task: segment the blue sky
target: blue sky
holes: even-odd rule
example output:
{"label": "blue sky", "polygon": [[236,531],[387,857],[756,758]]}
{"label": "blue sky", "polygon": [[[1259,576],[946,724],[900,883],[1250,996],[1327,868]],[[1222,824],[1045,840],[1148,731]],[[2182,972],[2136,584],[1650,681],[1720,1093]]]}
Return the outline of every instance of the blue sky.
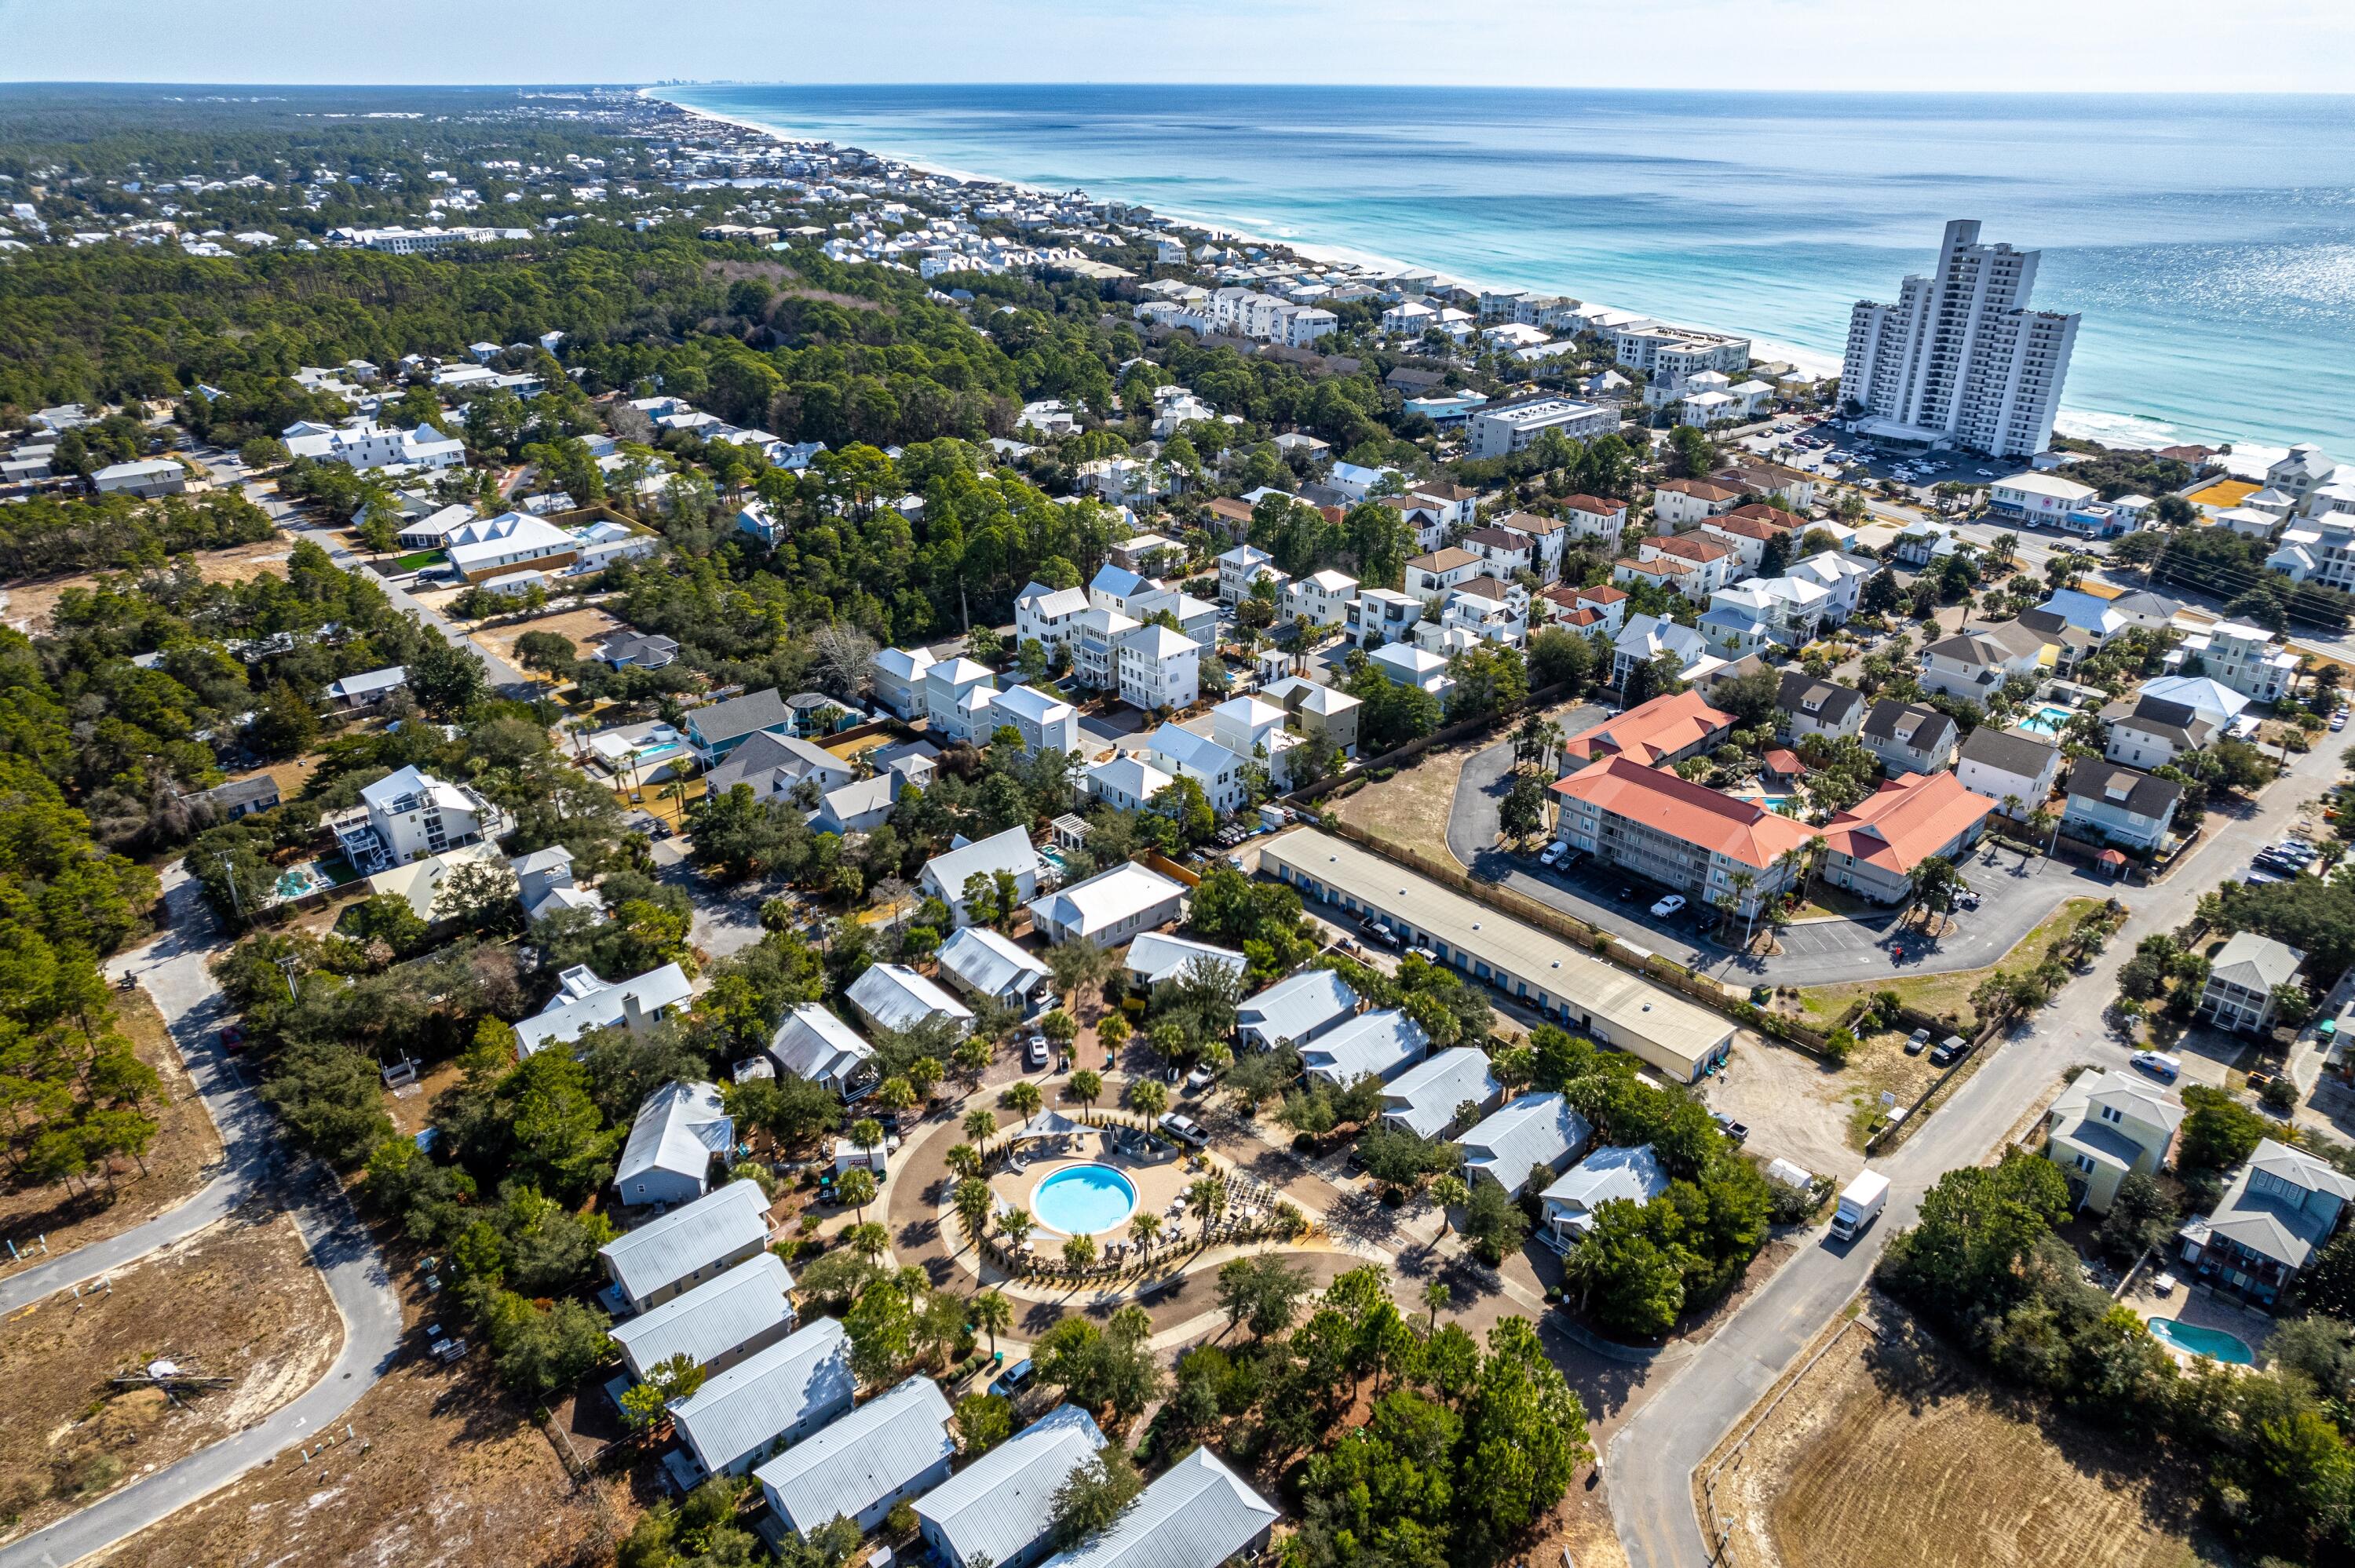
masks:
{"label": "blue sky", "polygon": [[1268,81],[1843,90],[2355,91],[2355,6],[2335,0],[865,0],[852,6],[800,0],[697,0],[681,7],[614,0],[0,0],[0,79],[198,82],[641,82],[675,78],[831,82],[1052,81]]}

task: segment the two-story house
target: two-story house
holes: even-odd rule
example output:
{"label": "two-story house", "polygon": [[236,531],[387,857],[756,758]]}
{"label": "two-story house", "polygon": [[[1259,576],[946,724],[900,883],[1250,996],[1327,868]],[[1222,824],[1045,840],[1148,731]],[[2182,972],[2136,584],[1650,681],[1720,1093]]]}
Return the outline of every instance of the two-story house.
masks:
{"label": "two-story house", "polygon": [[1825,881],[1881,904],[1900,904],[1913,895],[1916,870],[1933,856],[1957,863],[1978,839],[1995,802],[1964,787],[1953,774],[1942,771],[1908,773],[1882,784],[1877,792],[1838,814],[1822,831],[1827,848],[1820,874]]}
{"label": "two-story house", "polygon": [[1282,612],[1286,620],[1306,619],[1313,627],[1337,627],[1345,624],[1349,606],[1359,591],[1358,579],[1335,568],[1326,568],[1287,583],[1283,589]]}
{"label": "two-story house", "polygon": [[1967,789],[1998,803],[1998,808],[2013,820],[2024,821],[2043,806],[2057,782],[2063,758],[2058,746],[2038,736],[1981,725],[1962,742],[1955,765],[1955,776]]}
{"label": "two-story house", "polygon": [[2154,697],[2146,693],[2133,699],[2121,699],[2102,709],[2101,715],[2108,727],[2105,756],[2108,760],[2147,771],[2176,763],[2182,757],[2203,750],[2216,736],[2217,726],[2208,715],[2186,704]]}
{"label": "two-story house", "polygon": [[1071,703],[1024,683],[994,694],[990,705],[990,726],[993,734],[997,727],[1009,726],[1021,734],[1025,757],[1034,758],[1048,750],[1073,755],[1083,748],[1079,716]]}
{"label": "two-story house", "polygon": [[2275,988],[2295,982],[2306,956],[2302,951],[2252,931],[2237,932],[2214,956],[2198,1006],[2198,1014],[2227,1032],[2262,1033],[2272,1025],[2276,1005]]}
{"label": "two-story house", "polygon": [[1624,501],[1582,494],[1572,495],[1561,504],[1563,519],[1572,533],[1581,540],[1597,543],[1609,549],[1615,549],[1621,542],[1629,519],[1629,505]]}
{"label": "two-story house", "polygon": [[1465,548],[1450,547],[1409,559],[1404,567],[1405,592],[1424,600],[1441,597],[1447,590],[1483,573],[1483,558]]}
{"label": "two-story house", "polygon": [[1931,644],[1921,652],[1920,683],[1925,690],[1958,696],[1984,705],[2008,680],[2017,677],[2032,679],[2050,673],[2055,658],[2054,649],[2041,633],[2016,621],[1956,633]]}
{"label": "two-story house", "polygon": [[2181,786],[2108,761],[2083,760],[2070,770],[2062,823],[2073,836],[2145,854],[2156,852],[2164,842],[2182,798]]}
{"label": "two-story house", "polygon": [[1397,642],[1410,637],[1423,610],[1423,599],[1409,594],[1389,589],[1361,588],[1348,606],[1343,622],[1348,641],[1362,648]]}
{"label": "two-story house", "polygon": [[1086,591],[1077,587],[1055,590],[1033,580],[1018,594],[1014,604],[1017,644],[1035,640],[1050,649],[1067,643],[1075,634],[1079,619],[1091,606]]}
{"label": "two-story house", "polygon": [[1494,521],[1493,529],[1524,539],[1530,554],[1531,568],[1541,580],[1551,580],[1572,535],[1572,526],[1562,519],[1515,510]]}
{"label": "two-story house", "polygon": [[2125,1177],[2129,1173],[2156,1174],[2166,1163],[2186,1109],[2179,1098],[2145,1078],[2126,1072],[2080,1073],[2045,1114],[2045,1158],[2062,1170],[2083,1208],[2106,1214]]}
{"label": "two-story house", "polygon": [[1516,572],[1535,570],[1537,559],[1535,540],[1528,535],[1501,527],[1475,528],[1462,536],[1461,547],[1482,558],[1485,575],[1508,579]]}
{"label": "two-story house", "polygon": [[1694,603],[1706,603],[1710,596],[1734,580],[1741,557],[1732,546],[1722,541],[1696,534],[1677,535],[1654,535],[1646,537],[1639,546],[1638,559],[1646,562],[1670,558],[1684,563],[1691,569],[1677,586]]}
{"label": "two-story house", "polygon": [[1959,729],[1951,716],[1923,705],[1907,705],[1889,698],[1874,701],[1859,733],[1861,743],[1881,760],[1890,776],[1941,771],[1951,764],[1958,744]]}
{"label": "two-story house", "polygon": [[1742,493],[1731,487],[1701,480],[1682,479],[1663,481],[1653,492],[1652,507],[1657,526],[1678,527],[1697,524],[1708,518],[1729,512],[1741,502]]}
{"label": "two-story house", "polygon": [[1786,670],[1781,675],[1776,702],[1776,730],[1783,738],[1794,741],[1810,735],[1833,739],[1859,734],[1865,719],[1866,699],[1852,687],[1816,678],[1796,670]]}
{"label": "two-story house", "polygon": [[2233,1173],[2213,1212],[2190,1221],[2179,1233],[2181,1258],[2200,1280],[2268,1307],[2278,1301],[2338,1226],[2347,1202],[2355,1195],[2355,1181],[2322,1160],[2269,1139],[2262,1139],[2247,1161]]}

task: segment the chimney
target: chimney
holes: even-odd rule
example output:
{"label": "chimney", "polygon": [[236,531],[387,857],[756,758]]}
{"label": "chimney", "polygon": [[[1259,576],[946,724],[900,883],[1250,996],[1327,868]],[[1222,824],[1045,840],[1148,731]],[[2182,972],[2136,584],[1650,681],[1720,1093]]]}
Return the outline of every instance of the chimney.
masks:
{"label": "chimney", "polygon": [[623,998],[623,1022],[633,1033],[644,1033],[651,1022],[634,991],[624,991]]}

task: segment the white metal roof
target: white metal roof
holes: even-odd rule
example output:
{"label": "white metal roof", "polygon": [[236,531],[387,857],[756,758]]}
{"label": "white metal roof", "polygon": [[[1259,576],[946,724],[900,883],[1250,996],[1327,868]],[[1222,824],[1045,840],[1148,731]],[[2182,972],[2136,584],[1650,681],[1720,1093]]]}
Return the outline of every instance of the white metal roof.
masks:
{"label": "white metal roof", "polygon": [[1043,910],[1055,926],[1086,936],[1103,930],[1181,895],[1184,890],[1178,882],[1136,862],[1126,862],[1033,903],[1033,910]]}
{"label": "white metal roof", "polygon": [[849,1407],[855,1392],[847,1331],[836,1319],[820,1319],[706,1382],[695,1394],[669,1404],[675,1424],[706,1469],[715,1475],[814,1414],[823,1419]]}
{"label": "white metal roof", "polygon": [[1457,1046],[1426,1058],[1391,1082],[1384,1091],[1384,1118],[1425,1139],[1440,1136],[1464,1102],[1485,1104],[1499,1092],[1486,1054],[1476,1047]]}
{"label": "white metal roof", "polygon": [[1355,991],[1334,971],[1319,969],[1299,972],[1243,1001],[1237,1009],[1238,1028],[1271,1045],[1280,1041],[1301,1042],[1354,1011],[1359,1000]]}
{"label": "white metal roof", "polygon": [[1039,859],[1024,829],[1017,825],[984,839],[949,850],[926,861],[920,876],[934,887],[944,901],[954,905],[961,899],[964,883],[976,872],[993,874],[1001,870],[1018,876],[1028,874],[1035,877],[1041,867]]}
{"label": "white metal roof", "polygon": [[673,1172],[700,1181],[708,1173],[712,1155],[725,1152],[732,1139],[733,1124],[722,1107],[719,1089],[713,1083],[673,1081],[649,1094],[637,1111],[617,1167],[615,1184],[622,1187],[633,1177],[654,1170]]}
{"label": "white metal roof", "polygon": [[623,1347],[633,1368],[642,1374],[675,1354],[687,1354],[700,1367],[727,1354],[794,1316],[786,1296],[794,1282],[785,1264],[773,1252],[764,1251],[725,1272],[637,1317],[617,1323],[609,1332]]}
{"label": "white metal roof", "polygon": [[1209,943],[1156,932],[1145,932],[1134,939],[1128,950],[1125,968],[1144,976],[1149,984],[1157,984],[1180,977],[1197,960],[1207,960],[1231,973],[1240,981],[1248,963],[1241,953]]}
{"label": "white metal roof", "polygon": [[938,951],[939,967],[977,993],[995,996],[1027,992],[1050,973],[1046,963],[1000,933],[984,927],[969,926],[958,929]]}
{"label": "white metal roof", "polygon": [[766,1244],[768,1200],[756,1182],[741,1179],[629,1232],[600,1249],[612,1277],[631,1300],[640,1299],[746,1246]]}
{"label": "white metal roof", "polygon": [[813,1082],[836,1082],[858,1064],[872,1058],[875,1049],[837,1016],[821,1004],[811,1002],[797,1006],[778,1027],[767,1049],[784,1071]]}
{"label": "white metal roof", "polygon": [[527,1056],[551,1044],[574,1042],[591,1028],[617,1026],[624,1022],[633,1000],[642,1014],[651,1017],[687,1001],[692,986],[676,961],[640,976],[608,984],[581,996],[559,992],[540,1013],[516,1022],[519,1054]]}
{"label": "white metal roof", "polygon": [[903,965],[876,964],[860,974],[845,993],[847,999],[880,1029],[907,1030],[932,1015],[944,1014],[969,1022],[973,1016],[970,1010],[929,979]]}
{"label": "white metal roof", "polygon": [[850,1412],[757,1468],[754,1473],[786,1522],[805,1531],[841,1516],[855,1518],[879,1499],[902,1489],[930,1467],[952,1457],[956,1449],[947,1429],[952,1411],[935,1382],[918,1375]]}
{"label": "white metal roof", "polygon": [[1279,1512],[1205,1447],[1197,1449],[1147,1486],[1132,1507],[1113,1528],[1079,1547],[1049,1559],[1044,1568],[1215,1568],[1268,1531]]}
{"label": "white metal roof", "polygon": [[1492,1177],[1512,1195],[1518,1196],[1534,1165],[1555,1166],[1587,1145],[1593,1131],[1585,1118],[1560,1093],[1532,1093],[1516,1097],[1462,1135],[1458,1141],[1465,1151],[1466,1167]]}
{"label": "white metal roof", "polygon": [[1387,1009],[1361,1014],[1302,1049],[1305,1071],[1340,1088],[1369,1074],[1386,1079],[1421,1058],[1429,1044],[1423,1030],[1399,1009]]}
{"label": "white metal roof", "polygon": [[934,1527],[959,1563],[985,1557],[991,1563],[1006,1563],[1039,1544],[1050,1528],[1052,1495],[1077,1467],[1106,1445],[1103,1436],[1085,1410],[1063,1404],[924,1496],[914,1507],[919,1517]]}

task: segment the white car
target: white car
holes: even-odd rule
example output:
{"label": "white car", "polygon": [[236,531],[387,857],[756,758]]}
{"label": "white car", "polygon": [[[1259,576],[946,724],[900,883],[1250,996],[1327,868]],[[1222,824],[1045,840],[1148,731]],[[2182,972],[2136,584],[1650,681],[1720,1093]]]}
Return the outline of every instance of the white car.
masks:
{"label": "white car", "polygon": [[1540,864],[1549,868],[1559,864],[1567,853],[1568,845],[1561,841],[1555,841],[1548,845],[1540,857]]}
{"label": "white car", "polygon": [[1157,1124],[1164,1132],[1174,1139],[1195,1148],[1204,1147],[1209,1141],[1209,1134],[1199,1123],[1177,1112],[1168,1112],[1160,1117]]}
{"label": "white car", "polygon": [[1682,911],[1688,903],[1684,895],[1671,893],[1651,906],[1651,914],[1657,918],[1668,918]]}
{"label": "white car", "polygon": [[2179,1075],[2181,1066],[2180,1058],[2163,1053],[2147,1050],[2135,1053],[2130,1060],[2133,1065],[2154,1075],[2163,1082],[2174,1082]]}

